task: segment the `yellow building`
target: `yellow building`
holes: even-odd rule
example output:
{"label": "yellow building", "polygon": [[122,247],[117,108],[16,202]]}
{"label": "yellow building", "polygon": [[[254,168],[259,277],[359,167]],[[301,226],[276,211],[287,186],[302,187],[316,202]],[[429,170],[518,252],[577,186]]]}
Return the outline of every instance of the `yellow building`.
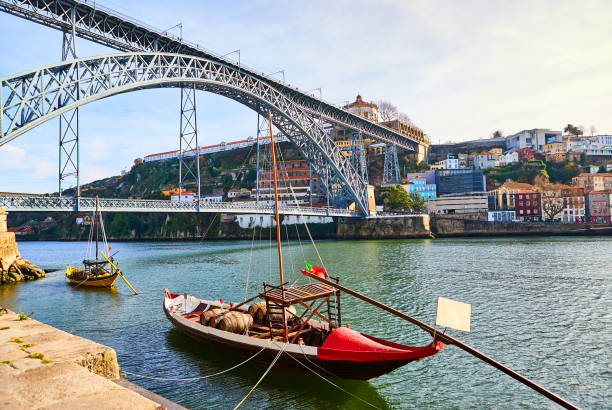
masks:
{"label": "yellow building", "polygon": [[493,197],[496,206],[498,210],[510,210],[515,209],[514,198],[514,194],[520,191],[537,191],[533,185],[526,183],[510,182],[506,182],[498,188],[494,190],[488,191],[488,196]]}
{"label": "yellow building", "polygon": [[[168,197],[179,194],[179,189],[178,187],[174,187],[176,188],[166,189],[161,191],[161,192],[164,196],[168,196]],[[185,189],[182,190],[185,191]]]}
{"label": "yellow building", "polygon": [[430,139],[421,129],[412,124],[399,120],[394,120],[392,121],[382,122],[381,125],[388,127],[419,142],[418,149],[414,154],[414,159],[418,162],[425,161],[427,156],[430,144]]}
{"label": "yellow building", "polygon": [[503,152],[502,148],[491,148],[488,152],[489,154],[497,156],[501,156],[503,153]]}
{"label": "yellow building", "polygon": [[446,169],[445,163],[442,161],[439,162],[434,164],[431,164],[430,166],[430,170],[442,169]]}

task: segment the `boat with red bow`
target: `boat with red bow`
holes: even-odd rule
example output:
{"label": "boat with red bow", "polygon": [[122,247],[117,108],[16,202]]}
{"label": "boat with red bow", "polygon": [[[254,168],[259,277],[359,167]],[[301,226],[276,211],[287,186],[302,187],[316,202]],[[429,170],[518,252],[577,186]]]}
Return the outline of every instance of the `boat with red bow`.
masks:
{"label": "boat with red bow", "polygon": [[249,357],[266,364],[274,363],[277,368],[300,372],[322,372],[324,376],[352,379],[368,379],[382,375],[410,362],[437,354],[445,345],[435,338],[428,345],[416,347],[385,340],[342,325],[339,279],[330,277],[325,268],[309,264],[300,272],[315,280],[310,283],[289,287],[284,279],[282,246],[281,242],[276,165],[270,113],[268,113],[273,180],[277,246],[279,266],[279,286],[263,282],[263,292],[239,303],[224,303],[222,299],[216,300],[201,299],[193,295],[174,293],[168,289],[164,290],[163,309],[170,322],[188,335],[213,347],[229,350],[236,355]]}

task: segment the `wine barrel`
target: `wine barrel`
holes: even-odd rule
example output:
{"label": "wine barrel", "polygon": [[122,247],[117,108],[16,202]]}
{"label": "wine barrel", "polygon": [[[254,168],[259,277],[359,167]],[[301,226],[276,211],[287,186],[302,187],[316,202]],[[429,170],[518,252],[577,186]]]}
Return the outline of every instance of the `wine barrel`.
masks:
{"label": "wine barrel", "polygon": [[216,327],[224,331],[241,334],[245,333],[253,323],[253,317],[248,314],[236,311],[231,311],[216,319]]}
{"label": "wine barrel", "polygon": [[210,324],[212,326],[209,321],[216,316],[224,312],[226,312],[226,309],[218,308],[213,308],[203,313],[200,317],[200,323],[205,326]]}
{"label": "wine barrel", "polygon": [[254,318],[255,323],[262,324],[265,322],[266,314],[266,303],[265,301],[261,301],[251,305],[248,310],[249,314]]}
{"label": "wine barrel", "polygon": [[[249,313],[254,319],[255,323],[264,324],[267,320],[266,301],[261,301],[254,304],[249,307]],[[295,317],[296,311],[296,307],[292,305],[286,308],[286,319],[289,321]],[[281,309],[276,309],[271,318],[273,320],[282,320],[282,314],[279,310]]]}

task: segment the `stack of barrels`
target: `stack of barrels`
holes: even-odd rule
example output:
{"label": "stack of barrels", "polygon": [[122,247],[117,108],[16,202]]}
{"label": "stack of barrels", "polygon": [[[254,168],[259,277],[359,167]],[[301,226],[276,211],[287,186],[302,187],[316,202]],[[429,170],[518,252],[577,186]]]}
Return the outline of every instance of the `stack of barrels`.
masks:
{"label": "stack of barrels", "polygon": [[220,308],[213,308],[203,313],[200,317],[200,323],[205,326],[208,325],[214,328],[234,333],[241,334],[246,333],[249,328],[253,323],[253,318],[251,315],[241,312],[228,310]]}
{"label": "stack of barrels", "polygon": [[[249,313],[254,319],[255,323],[262,324],[266,324],[267,320],[267,309],[265,301],[261,301],[254,304],[249,307]],[[292,305],[285,308],[285,315],[288,322],[296,317],[296,307]],[[277,312],[270,312],[271,317],[270,319],[274,321],[282,321],[282,311]]]}

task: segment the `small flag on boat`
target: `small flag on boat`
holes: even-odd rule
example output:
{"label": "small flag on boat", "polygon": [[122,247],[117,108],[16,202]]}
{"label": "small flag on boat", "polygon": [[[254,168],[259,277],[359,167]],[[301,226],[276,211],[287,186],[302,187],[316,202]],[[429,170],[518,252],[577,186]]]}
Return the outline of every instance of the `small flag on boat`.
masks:
{"label": "small flag on boat", "polygon": [[109,251],[113,248],[109,246],[108,249]]}
{"label": "small flag on boat", "polygon": [[435,324],[439,326],[450,327],[459,330],[470,332],[471,305],[467,303],[462,302],[443,297],[438,297],[437,302],[436,317]]}
{"label": "small flag on boat", "polygon": [[306,271],[301,270],[303,274],[313,274],[318,276],[322,278],[326,278],[326,272],[325,268],[320,267],[311,264],[307,262],[305,264],[306,268]]}

